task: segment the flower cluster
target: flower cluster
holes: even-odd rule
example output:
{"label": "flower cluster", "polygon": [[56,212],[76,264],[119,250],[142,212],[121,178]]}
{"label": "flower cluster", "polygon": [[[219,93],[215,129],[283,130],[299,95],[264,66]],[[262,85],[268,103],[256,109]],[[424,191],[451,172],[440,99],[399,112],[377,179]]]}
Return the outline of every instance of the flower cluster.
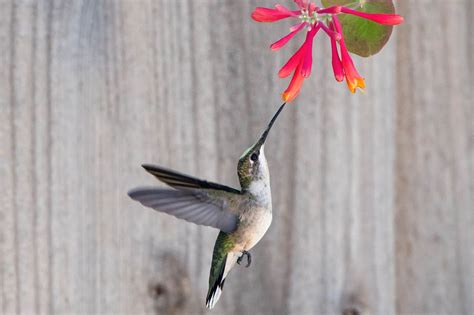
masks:
{"label": "flower cluster", "polygon": [[319,8],[315,3],[308,0],[294,0],[300,10],[291,10],[278,4],[273,8],[257,7],[251,15],[254,20],[260,22],[273,22],[287,18],[294,18],[299,22],[290,28],[290,33],[274,43],[270,47],[275,51],[281,48],[300,31],[304,29],[307,31],[305,41],[280,70],[278,74],[282,79],[294,73],[289,85],[282,95],[284,102],[291,102],[299,93],[304,80],[310,76],[312,65],[312,50],[314,37],[321,29],[327,34],[331,42],[332,54],[332,65],[335,78],[339,83],[345,79],[351,92],[355,93],[358,88],[365,89],[365,80],[357,71],[347,49],[341,24],[337,16],[341,14],[351,14],[383,25],[396,25],[403,22],[403,17],[395,14],[373,14],[360,12],[344,6],[334,6],[326,8]]}

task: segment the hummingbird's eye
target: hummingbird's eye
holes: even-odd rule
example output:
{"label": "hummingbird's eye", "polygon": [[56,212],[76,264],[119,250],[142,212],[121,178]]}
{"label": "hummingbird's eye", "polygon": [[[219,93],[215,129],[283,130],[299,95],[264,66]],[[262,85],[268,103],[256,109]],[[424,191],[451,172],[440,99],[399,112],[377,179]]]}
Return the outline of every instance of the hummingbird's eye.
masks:
{"label": "hummingbird's eye", "polygon": [[254,152],[251,156],[251,160],[255,162],[256,161],[258,160],[258,155],[255,153]]}

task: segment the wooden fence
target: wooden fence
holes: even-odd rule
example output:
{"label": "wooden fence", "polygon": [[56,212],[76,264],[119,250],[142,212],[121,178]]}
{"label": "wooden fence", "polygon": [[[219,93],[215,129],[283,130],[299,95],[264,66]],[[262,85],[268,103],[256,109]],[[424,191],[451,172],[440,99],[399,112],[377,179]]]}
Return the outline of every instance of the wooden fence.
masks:
{"label": "wooden fence", "polygon": [[[297,46],[297,41],[275,54],[266,47],[288,29],[289,22],[262,25],[248,18],[255,5],[272,6],[276,1],[187,0],[0,0],[0,303],[0,313],[110,314],[114,313],[207,314],[204,305],[212,248],[218,231],[187,224],[143,207],[125,195],[132,186],[159,184],[140,167],[141,162],[154,163],[237,187],[236,163],[243,150],[252,144],[281,102],[278,96],[288,82],[277,78],[276,72]],[[473,30],[474,2],[470,0],[402,0],[397,3],[398,11],[405,16],[405,24],[396,28],[388,46],[374,58],[354,60],[367,80],[367,93],[352,95],[332,78],[327,40],[316,40],[314,71],[297,100],[285,109],[270,135],[266,148],[272,179],[274,221],[266,237],[254,248],[251,268],[237,268],[230,274],[222,297],[212,314],[474,314],[474,153]]]}

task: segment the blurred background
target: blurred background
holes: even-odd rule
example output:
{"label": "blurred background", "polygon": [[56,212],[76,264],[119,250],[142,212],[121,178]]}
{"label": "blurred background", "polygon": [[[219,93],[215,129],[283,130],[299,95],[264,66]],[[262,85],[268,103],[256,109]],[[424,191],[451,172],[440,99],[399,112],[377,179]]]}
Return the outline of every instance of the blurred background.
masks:
{"label": "blurred background", "polygon": [[[162,185],[140,167],[142,163],[159,164],[206,179],[237,187],[236,164],[241,153],[255,141],[281,102],[279,95],[289,82],[278,78],[276,73],[302,40],[301,36],[276,54],[267,47],[287,32],[290,21],[260,25],[249,18],[255,6],[271,6],[278,2],[292,7],[292,1],[178,0],[0,0],[0,189],[0,313],[87,314],[203,314],[213,245],[218,231],[193,225],[140,206],[125,194],[136,185]],[[474,3],[470,0],[398,0],[397,11],[405,17],[405,23],[395,28],[389,44],[375,57],[354,60],[367,85],[366,92],[353,95],[332,77],[328,39],[319,35],[315,44],[313,74],[304,84],[301,95],[285,109],[271,132],[265,149],[271,173],[274,219],[270,230],[252,251],[253,262],[249,270],[239,266],[231,273],[213,314],[474,314],[474,154],[473,29]]]}

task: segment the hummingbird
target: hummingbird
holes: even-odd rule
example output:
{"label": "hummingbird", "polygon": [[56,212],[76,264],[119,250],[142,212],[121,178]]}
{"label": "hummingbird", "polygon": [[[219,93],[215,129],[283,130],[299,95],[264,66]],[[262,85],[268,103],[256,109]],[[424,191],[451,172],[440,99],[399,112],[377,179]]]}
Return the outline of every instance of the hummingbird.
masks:
{"label": "hummingbird", "polygon": [[172,188],[141,187],[130,190],[128,196],[146,206],[156,210],[199,225],[214,227],[220,230],[213,251],[209,280],[209,287],[206,299],[207,308],[212,309],[220,297],[227,276],[236,263],[240,265],[246,257],[246,267],[250,266],[252,257],[249,251],[259,242],[269,228],[272,221],[272,206],[269,169],[264,152],[264,145],[271,128],[286,103],[282,103],[265,130],[256,143],[246,150],[239,159],[237,167],[237,172],[241,190],[200,179],[159,166],[147,164],[141,165],[144,169]]}

